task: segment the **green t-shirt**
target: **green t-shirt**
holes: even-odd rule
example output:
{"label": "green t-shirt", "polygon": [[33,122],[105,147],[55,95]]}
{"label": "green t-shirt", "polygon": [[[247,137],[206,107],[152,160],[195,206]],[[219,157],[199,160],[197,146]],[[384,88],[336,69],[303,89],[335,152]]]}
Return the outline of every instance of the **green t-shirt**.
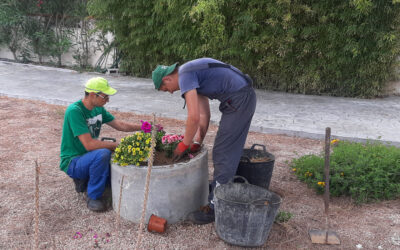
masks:
{"label": "green t-shirt", "polygon": [[71,160],[75,157],[85,154],[87,151],[77,136],[87,133],[91,134],[92,138],[96,139],[99,137],[102,124],[114,120],[114,117],[102,107],[96,107],[89,111],[84,105],[81,100],[80,100],[68,106],[65,113],[61,143],[61,150],[60,155],[61,159],[60,164],[60,169],[65,172],[67,172],[68,166]]}

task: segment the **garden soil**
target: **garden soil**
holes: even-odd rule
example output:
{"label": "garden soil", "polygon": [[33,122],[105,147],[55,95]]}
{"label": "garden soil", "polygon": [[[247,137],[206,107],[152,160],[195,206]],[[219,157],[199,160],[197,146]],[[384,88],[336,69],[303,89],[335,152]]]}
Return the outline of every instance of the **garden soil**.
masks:
{"label": "garden soil", "polygon": [[[0,97],[0,249],[28,249],[34,247],[35,221],[35,160],[40,166],[39,203],[40,207],[39,226],[39,248],[44,249],[89,249],[93,248],[112,249],[134,249],[140,225],[121,219],[120,226],[116,228],[117,214],[111,209],[104,213],[91,212],[86,207],[85,195],[76,193],[71,179],[63,172],[59,170],[59,152],[65,106],[52,105],[37,101]],[[323,151],[323,141],[276,135],[264,134],[250,132],[245,147],[249,147],[255,143],[264,145],[276,158],[270,189],[280,195],[283,200],[279,211],[290,212],[293,216],[288,222],[274,223],[267,241],[261,249],[356,249],[360,246],[364,249],[400,249],[400,199],[356,206],[349,198],[332,198],[330,205],[331,228],[339,234],[342,242],[339,246],[312,245],[308,235],[309,229],[324,229],[325,221],[323,198],[296,178],[288,165],[292,159],[307,154],[316,154]],[[185,222],[168,226],[165,234],[156,234],[145,231],[140,249],[241,249],[223,242],[216,234],[214,223],[200,226]],[[168,133],[183,133],[185,122],[163,118],[158,120]],[[138,123],[142,120],[152,120],[151,116],[138,115],[133,113],[112,112],[116,118]],[[120,138],[129,134],[116,131],[105,125],[101,136]],[[211,125],[205,141],[206,148],[211,150],[217,127]],[[210,152],[209,157],[209,173],[211,179],[213,168]]]}

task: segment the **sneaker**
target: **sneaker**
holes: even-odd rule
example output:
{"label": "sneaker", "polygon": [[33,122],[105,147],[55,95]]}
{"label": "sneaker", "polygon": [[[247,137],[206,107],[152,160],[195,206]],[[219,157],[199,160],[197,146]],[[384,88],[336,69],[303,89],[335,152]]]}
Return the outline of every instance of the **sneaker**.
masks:
{"label": "sneaker", "polygon": [[75,184],[75,188],[76,192],[81,193],[85,192],[87,188],[88,180],[79,179],[73,178],[73,180]]}
{"label": "sneaker", "polygon": [[214,210],[210,204],[203,206],[197,211],[193,212],[190,215],[189,213],[188,219],[194,223],[199,225],[211,223],[215,221],[215,214]]}
{"label": "sneaker", "polygon": [[94,200],[88,197],[87,204],[88,209],[95,212],[100,212],[105,210],[106,208],[105,204],[100,200]]}

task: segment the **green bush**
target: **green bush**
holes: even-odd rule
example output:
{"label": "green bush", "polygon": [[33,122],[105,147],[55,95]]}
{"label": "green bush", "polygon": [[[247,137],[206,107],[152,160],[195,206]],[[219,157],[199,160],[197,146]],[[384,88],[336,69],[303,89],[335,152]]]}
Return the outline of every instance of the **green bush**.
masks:
{"label": "green bush", "polygon": [[[336,146],[333,146],[330,163],[330,194],[333,196],[350,196],[357,203],[362,203],[381,200],[394,199],[400,197],[400,149],[393,146],[387,146],[377,143],[368,143],[364,144],[360,143],[344,142],[340,141]],[[290,166],[299,179],[315,189],[319,193],[323,193],[324,189],[324,156],[308,155],[293,160]]]}
{"label": "green bush", "polygon": [[149,77],[153,68],[158,64],[171,64],[205,56],[215,58],[233,64],[254,78],[256,87],[260,88],[308,94],[326,94],[339,96],[371,97],[380,95],[387,81],[394,76],[400,53],[400,0],[328,0],[300,1],[217,0],[164,0],[142,1],[112,0],[89,0],[88,9],[90,14],[94,16],[100,29],[113,32],[116,40],[123,54],[123,68],[130,74]]}

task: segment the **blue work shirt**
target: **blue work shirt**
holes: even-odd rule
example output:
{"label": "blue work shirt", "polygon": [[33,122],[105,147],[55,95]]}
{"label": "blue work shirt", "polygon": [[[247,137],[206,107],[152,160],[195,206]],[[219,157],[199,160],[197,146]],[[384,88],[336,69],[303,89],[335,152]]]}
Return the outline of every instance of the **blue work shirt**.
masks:
{"label": "blue work shirt", "polygon": [[179,85],[182,97],[183,97],[185,93],[193,89],[197,89],[197,93],[212,99],[219,99],[225,94],[232,93],[239,90],[247,85],[246,79],[236,72],[229,68],[217,67],[209,68],[203,66],[209,63],[221,63],[223,62],[210,58],[200,58],[188,62],[179,67],[178,71],[179,73]]}

